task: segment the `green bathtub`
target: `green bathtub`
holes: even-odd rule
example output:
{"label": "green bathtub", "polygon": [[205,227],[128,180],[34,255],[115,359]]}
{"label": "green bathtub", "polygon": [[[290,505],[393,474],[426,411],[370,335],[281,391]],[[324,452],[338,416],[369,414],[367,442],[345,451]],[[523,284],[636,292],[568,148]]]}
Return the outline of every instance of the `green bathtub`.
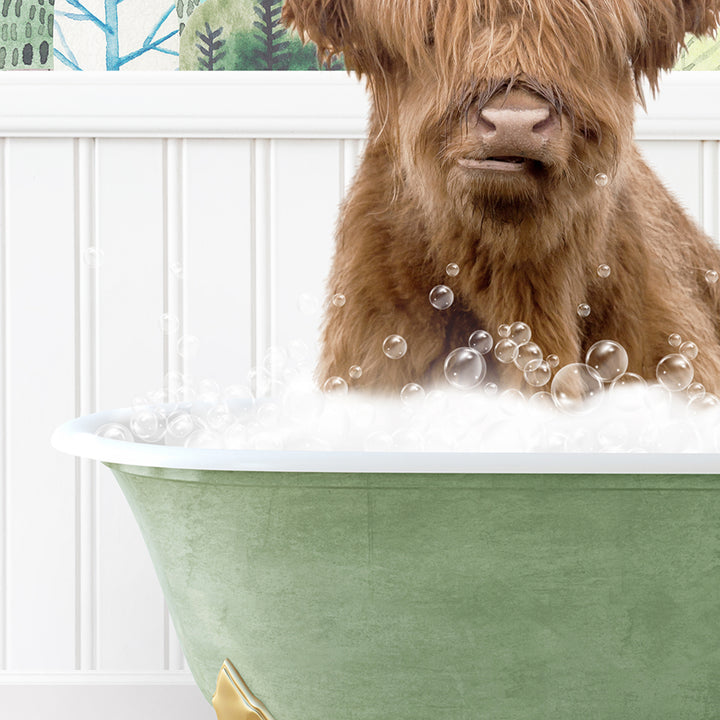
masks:
{"label": "green bathtub", "polygon": [[455,720],[700,720],[720,717],[720,472],[717,455],[572,455],[292,453],[194,450],[117,442],[93,436],[94,427],[119,418],[118,412],[80,418],[57,431],[53,442],[58,449],[102,460],[112,469],[133,510],[151,554],[190,668],[204,695],[211,700],[225,659],[236,669],[237,708],[216,703],[219,717],[282,720],[432,720],[446,717]]}

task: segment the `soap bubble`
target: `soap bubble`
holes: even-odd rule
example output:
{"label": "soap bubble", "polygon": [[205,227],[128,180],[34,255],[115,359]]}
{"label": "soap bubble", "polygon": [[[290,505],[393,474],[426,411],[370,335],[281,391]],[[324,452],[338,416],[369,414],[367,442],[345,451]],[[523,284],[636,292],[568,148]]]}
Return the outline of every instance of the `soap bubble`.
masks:
{"label": "soap bubble", "polygon": [[489,396],[495,396],[498,392],[498,385],[493,382],[488,382],[484,387],[484,392]]}
{"label": "soap bubble", "polygon": [[263,367],[257,368],[253,367],[248,371],[247,376],[248,385],[255,397],[260,397],[268,394],[272,385],[272,375]]}
{"label": "soap bubble", "polygon": [[[625,396],[628,392],[635,394],[646,389],[647,384],[644,378],[634,373],[626,373],[622,374],[613,380],[611,386],[611,390],[614,396],[623,393]],[[633,407],[635,403],[635,398],[633,398]]]}
{"label": "soap bubble", "polygon": [[715,284],[718,282],[719,276],[718,272],[714,270],[707,270],[705,274],[705,279],[708,284]]}
{"label": "soap bubble", "polygon": [[265,370],[272,375],[279,375],[286,368],[288,361],[288,353],[283,347],[277,346],[271,346],[265,352],[263,360],[263,366]]}
{"label": "soap bubble", "polygon": [[596,408],[603,399],[603,382],[594,369],[587,365],[579,363],[567,365],[559,370],[553,379],[551,386],[551,393],[556,406],[565,412],[572,414],[585,414]]}
{"label": "soap bubble", "polygon": [[349,369],[348,373],[350,378],[354,379],[358,379],[362,376],[363,372],[362,367],[358,365],[352,365]]}
{"label": "soap bubble", "polygon": [[348,394],[348,384],[344,379],[338,376],[333,376],[328,378],[323,385],[323,392],[329,395],[336,396],[336,397]]}
{"label": "soap bubble", "polygon": [[133,414],[130,420],[130,428],[135,436],[139,439],[148,442],[153,442],[159,440],[162,436],[164,432],[164,425],[159,415],[153,410],[149,408],[140,410]]}
{"label": "soap bubble", "polygon": [[651,410],[657,412],[665,412],[669,407],[672,402],[672,397],[670,392],[661,384],[655,383],[648,386],[644,396],[645,405]]}
{"label": "soap bubble", "polygon": [[606,264],[600,264],[597,268],[597,275],[602,278],[606,278],[610,276],[611,272],[610,266]]}
{"label": "soap bubble", "polygon": [[530,362],[537,360],[539,361],[543,359],[543,355],[541,350],[537,344],[531,342],[527,342],[518,347],[518,352],[513,361],[516,367],[522,371],[525,371]]}
{"label": "soap bubble", "polygon": [[560,362],[559,357],[555,354],[551,354],[546,357],[546,360],[550,368],[554,369],[558,366]]}
{"label": "soap bubble", "polygon": [[689,359],[683,355],[678,353],[674,353],[666,356],[659,361],[656,368],[656,376],[659,383],[666,389],[671,392],[676,392],[684,390],[689,386],[693,379],[694,375],[694,369]]}
{"label": "soap bubble", "polygon": [[119,423],[106,423],[97,429],[96,434],[97,436],[108,439],[121,441],[132,442],[133,440],[133,433],[126,426]]}
{"label": "soap bubble", "polygon": [[495,346],[494,354],[499,361],[505,364],[509,364],[514,361],[518,354],[519,348],[513,341],[508,338],[506,338],[499,341]]}
{"label": "soap bubble", "polygon": [[180,326],[180,320],[175,316],[169,313],[165,313],[160,316],[159,324],[161,329],[164,334],[168,335],[177,331]]}
{"label": "soap bubble", "polygon": [[609,176],[605,173],[598,173],[595,177],[595,181],[596,185],[600,187],[604,187],[608,185],[609,181]]}
{"label": "soap bubble", "polygon": [[277,402],[264,402],[258,406],[256,414],[257,421],[261,427],[268,429],[278,425],[281,417],[281,409]]}
{"label": "soap bubble", "polygon": [[297,306],[301,314],[308,316],[314,316],[320,311],[320,302],[317,297],[309,293],[303,292],[298,297]]}
{"label": "soap bubble", "polygon": [[178,340],[176,345],[178,354],[182,357],[187,358],[191,358],[195,356],[199,350],[200,342],[196,336],[192,335],[183,335]]}
{"label": "soap bubble", "polygon": [[617,342],[610,340],[602,340],[592,345],[586,354],[585,363],[594,369],[599,377],[605,382],[611,382],[622,375],[627,371],[628,363],[628,356],[626,350]]}
{"label": "soap bubble", "polygon": [[238,422],[234,423],[225,430],[223,434],[223,439],[225,447],[229,449],[245,449],[248,447],[249,435],[246,426]]}
{"label": "soap bubble", "polygon": [[515,322],[510,325],[510,333],[508,337],[520,347],[524,345],[530,341],[532,334],[530,327],[526,323],[520,322]]}
{"label": "soap bubble", "polygon": [[577,313],[580,317],[584,318],[588,317],[591,313],[591,306],[586,303],[580,303],[577,308]]}
{"label": "soap bubble", "polygon": [[449,263],[446,267],[446,271],[447,275],[451,277],[455,277],[459,274],[460,268],[456,263]]}
{"label": "soap bubble", "polygon": [[183,265],[178,262],[171,263],[169,268],[171,273],[175,278],[179,279],[183,279],[185,271]]}
{"label": "soap bubble", "polygon": [[555,411],[556,408],[551,393],[546,391],[541,391],[533,394],[528,401],[528,405],[533,408],[542,411]]}
{"label": "soap bubble", "polygon": [[339,308],[344,306],[346,303],[346,299],[345,295],[341,293],[333,294],[331,301],[334,306]]}
{"label": "soap bubble", "polygon": [[498,328],[498,336],[502,338],[508,338],[511,332],[509,324],[501,324]]}
{"label": "soap bubble", "polygon": [[219,432],[223,431],[234,422],[234,417],[225,403],[218,403],[209,409],[206,415],[206,421],[210,429]]}
{"label": "soap bubble", "polygon": [[101,266],[104,261],[104,252],[96,247],[92,246],[86,249],[83,254],[83,260],[86,266],[92,269],[95,269]]}
{"label": "soap bubble", "polygon": [[401,401],[408,406],[416,406],[422,403],[425,397],[425,389],[420,385],[412,382],[405,385],[400,392]]}
{"label": "soap bubble", "polygon": [[687,389],[687,393],[690,399],[694,399],[698,397],[702,397],[706,392],[704,385],[700,383],[691,383]]}
{"label": "soap bubble", "polygon": [[674,347],[678,347],[682,344],[682,339],[680,335],[676,333],[673,333],[668,336],[668,342],[670,346]]}
{"label": "soap bubble", "polygon": [[198,429],[188,436],[184,443],[186,448],[203,449],[222,449],[224,445],[222,437],[212,431],[205,429]]}
{"label": "soap bubble", "polygon": [[310,356],[310,350],[308,344],[302,340],[296,338],[289,343],[288,352],[289,356],[294,363],[301,364],[308,360]]}
{"label": "soap bubble", "polygon": [[387,337],[386,337],[383,343],[383,352],[388,358],[396,360],[401,358],[407,353],[407,342],[403,337],[397,334],[393,334]]}
{"label": "soap bubble", "polygon": [[720,406],[720,398],[713,394],[704,392],[703,394],[692,398],[688,404],[688,412],[692,415],[697,415],[701,413],[704,413],[710,410],[717,411]]}
{"label": "soap bubble", "polygon": [[444,373],[446,378],[451,385],[459,389],[472,389],[481,383],[486,373],[486,365],[483,356],[477,351],[469,347],[461,347],[452,351],[446,358],[444,365]]}
{"label": "soap bubble", "polygon": [[493,339],[491,335],[484,330],[476,330],[470,335],[469,342],[470,347],[478,352],[482,355],[489,353],[493,348]]}
{"label": "soap bubble", "polygon": [[423,436],[419,433],[410,429],[403,428],[396,431],[391,435],[394,449],[401,452],[411,452],[422,451],[424,448],[424,441]]}
{"label": "soap bubble", "polygon": [[437,285],[429,292],[429,299],[432,306],[439,310],[446,310],[454,303],[454,293],[450,288],[444,285]]}
{"label": "soap bubble", "polygon": [[550,379],[552,375],[552,371],[547,362],[541,359],[536,359],[528,362],[525,367],[524,373],[524,377],[527,383],[534,387],[540,387],[546,384]]}
{"label": "soap bubble", "polygon": [[679,347],[679,352],[691,361],[697,357],[699,351],[698,347],[695,343],[690,341],[686,341]]}
{"label": "soap bubble", "polygon": [[173,438],[180,439],[186,438],[195,428],[195,423],[191,414],[186,411],[177,411],[169,416],[167,420],[167,435]]}

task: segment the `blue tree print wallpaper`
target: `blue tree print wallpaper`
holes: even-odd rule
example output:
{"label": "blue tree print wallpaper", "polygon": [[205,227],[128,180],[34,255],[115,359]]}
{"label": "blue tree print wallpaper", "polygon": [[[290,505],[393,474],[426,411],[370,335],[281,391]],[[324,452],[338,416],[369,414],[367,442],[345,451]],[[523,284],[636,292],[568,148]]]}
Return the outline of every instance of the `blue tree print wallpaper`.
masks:
{"label": "blue tree print wallpaper", "polygon": [[[237,70],[319,70],[314,47],[304,46],[295,35],[287,33],[280,23],[282,0],[0,0],[0,70],[26,69],[85,70],[189,70],[212,71]],[[677,64],[677,70],[720,70],[720,40],[690,38]],[[330,69],[344,69],[339,59]]]}

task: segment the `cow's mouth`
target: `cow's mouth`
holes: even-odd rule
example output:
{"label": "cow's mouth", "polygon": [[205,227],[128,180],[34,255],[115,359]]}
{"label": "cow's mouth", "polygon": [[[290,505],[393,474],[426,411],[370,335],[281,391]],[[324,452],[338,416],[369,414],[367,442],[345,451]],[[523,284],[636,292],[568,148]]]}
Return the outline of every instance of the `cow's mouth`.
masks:
{"label": "cow's mouth", "polygon": [[509,172],[516,172],[525,170],[532,160],[523,156],[492,156],[485,158],[480,158],[463,157],[458,160],[458,164],[465,168],[473,170],[485,170]]}

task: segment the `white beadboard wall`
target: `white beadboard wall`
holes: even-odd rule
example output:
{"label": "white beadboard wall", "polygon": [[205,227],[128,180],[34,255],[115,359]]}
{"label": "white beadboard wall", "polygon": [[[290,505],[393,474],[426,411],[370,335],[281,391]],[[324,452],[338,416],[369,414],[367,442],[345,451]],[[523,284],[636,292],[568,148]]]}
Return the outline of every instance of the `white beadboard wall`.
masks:
{"label": "white beadboard wall", "polygon": [[[193,686],[146,550],[120,491],[105,467],[61,455],[49,448],[49,435],[58,424],[77,415],[132,403],[134,396],[159,387],[167,371],[179,371],[229,384],[240,381],[270,346],[302,339],[314,348],[319,317],[302,314],[297,301],[302,292],[322,299],[338,206],[362,149],[367,110],[361,86],[339,73],[96,74],[0,73],[0,718],[60,718],[211,718],[215,715]],[[661,94],[638,119],[637,134],[645,154],[690,211],[716,239],[720,234],[720,73],[684,73],[668,77]],[[199,352],[191,359],[180,354],[177,341],[189,334],[199,339]],[[164,313],[177,318],[178,326],[163,334],[159,320]],[[91,248],[102,255],[97,268],[84,261]]]}

